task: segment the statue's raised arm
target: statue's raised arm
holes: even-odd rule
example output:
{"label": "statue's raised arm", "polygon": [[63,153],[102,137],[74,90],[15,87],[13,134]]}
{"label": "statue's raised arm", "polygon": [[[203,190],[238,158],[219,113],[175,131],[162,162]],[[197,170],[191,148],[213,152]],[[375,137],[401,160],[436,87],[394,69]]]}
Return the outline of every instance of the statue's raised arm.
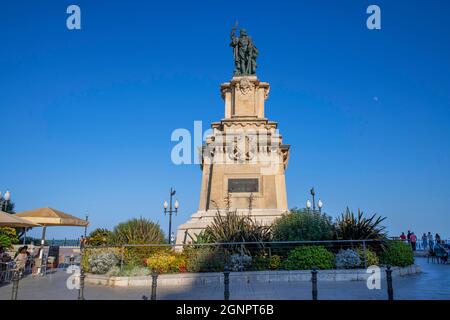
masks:
{"label": "statue's raised arm", "polygon": [[236,36],[236,32],[238,25],[238,23],[237,20],[231,31],[230,37],[232,41],[232,43],[236,43],[235,42],[238,38]]}

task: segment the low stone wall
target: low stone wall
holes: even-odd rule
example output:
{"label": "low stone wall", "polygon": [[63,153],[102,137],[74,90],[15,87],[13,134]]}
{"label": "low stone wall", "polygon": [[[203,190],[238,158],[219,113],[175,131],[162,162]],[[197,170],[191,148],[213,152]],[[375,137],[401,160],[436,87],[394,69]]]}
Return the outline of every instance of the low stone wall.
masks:
{"label": "low stone wall", "polygon": [[[250,272],[230,273],[230,282],[259,283],[298,282],[302,282],[311,281],[311,271],[307,270],[301,271],[264,271]],[[176,274],[160,275],[158,278],[158,286],[172,287],[177,286],[214,285],[223,284],[223,273],[188,273],[184,274]],[[152,280],[150,276],[144,277],[111,277],[102,275],[86,274],[85,283],[117,287],[148,287],[152,285]],[[318,281],[366,281],[371,274],[368,274],[365,269],[355,269],[351,270],[318,270]],[[394,277],[416,274],[421,272],[420,267],[416,265],[403,268],[396,267],[392,268]],[[382,268],[382,278],[385,279],[385,268]]]}

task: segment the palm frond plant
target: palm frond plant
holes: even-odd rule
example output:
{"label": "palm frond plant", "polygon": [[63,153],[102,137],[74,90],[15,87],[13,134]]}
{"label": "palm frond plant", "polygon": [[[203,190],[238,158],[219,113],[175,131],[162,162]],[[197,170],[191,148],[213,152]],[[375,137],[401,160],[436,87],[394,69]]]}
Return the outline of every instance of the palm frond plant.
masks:
{"label": "palm frond plant", "polygon": [[271,231],[271,227],[263,225],[257,222],[249,215],[242,213],[238,213],[237,209],[233,210],[231,208],[229,196],[225,199],[226,208],[223,212],[216,207],[217,211],[212,223],[207,226],[204,232],[204,236],[208,238],[213,243],[239,243],[243,242],[260,243],[256,245],[226,245],[225,250],[231,253],[236,252],[243,254],[244,252],[250,254],[251,250],[256,248],[258,255],[264,248],[263,242],[270,242],[272,237]]}
{"label": "palm frond plant", "polygon": [[253,220],[249,215],[242,215],[237,212],[237,210],[227,210],[223,213],[218,210],[211,224],[205,229],[204,234],[212,243],[225,243],[248,242],[266,242],[271,240],[271,227],[262,225]]}
{"label": "palm frond plant", "polygon": [[346,212],[336,219],[335,226],[336,240],[373,240],[380,241],[381,246],[387,238],[386,228],[381,224],[387,219],[376,214],[374,214],[367,218],[359,208],[356,216],[347,206]]}
{"label": "palm frond plant", "polygon": [[346,212],[336,219],[335,231],[338,240],[385,240],[387,235],[384,227],[381,223],[387,218],[374,214],[370,217],[366,217],[362,211],[359,208],[356,216],[347,206]]}

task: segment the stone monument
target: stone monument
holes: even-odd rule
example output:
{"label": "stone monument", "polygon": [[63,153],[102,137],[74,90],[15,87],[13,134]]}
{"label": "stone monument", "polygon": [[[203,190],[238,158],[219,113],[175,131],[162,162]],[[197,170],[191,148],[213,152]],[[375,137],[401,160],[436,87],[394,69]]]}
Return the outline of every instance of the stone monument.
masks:
{"label": "stone monument", "polygon": [[225,105],[224,117],[221,121],[212,123],[213,132],[207,139],[201,150],[201,161],[202,177],[199,210],[193,214],[190,220],[178,227],[177,244],[191,243],[195,238],[213,219],[216,214],[223,214],[228,204],[240,214],[249,214],[257,221],[263,224],[270,224],[277,218],[288,211],[285,177],[285,172],[288,162],[290,145],[283,145],[277,122],[268,120],[265,116],[265,102],[268,98],[270,89],[269,83],[260,81],[256,75],[256,61],[258,50],[245,30],[241,29],[239,38],[235,36],[236,27],[233,27],[231,35],[235,66],[234,75],[231,81],[221,84],[221,92]]}

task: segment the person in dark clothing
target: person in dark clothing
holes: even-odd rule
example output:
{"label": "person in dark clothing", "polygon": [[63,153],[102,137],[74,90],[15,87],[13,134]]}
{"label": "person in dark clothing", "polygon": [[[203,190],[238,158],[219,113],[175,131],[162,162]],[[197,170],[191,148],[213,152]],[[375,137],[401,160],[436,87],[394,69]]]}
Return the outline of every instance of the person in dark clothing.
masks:
{"label": "person in dark clothing", "polygon": [[437,233],[436,232],[435,239],[436,243],[441,244],[441,238],[439,234]]}

